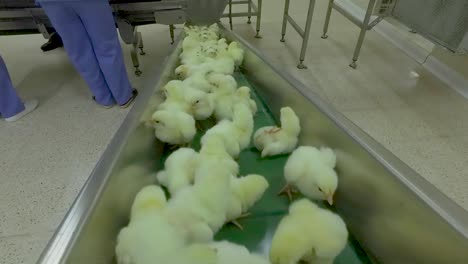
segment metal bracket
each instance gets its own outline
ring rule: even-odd
[[[263,0],[257,0],[257,5],[255,4],[253,0],[229,0],[228,4],[229,8],[228,13],[223,14],[222,18],[223,17],[225,17],[229,18],[230,29],[233,30],[233,17],[246,17],[248,18],[247,23],[251,25],[251,18],[252,16],[257,17],[256,26],[256,33],[255,37],[257,38],[261,38],[260,34],[258,33],[260,32],[262,12]],[[243,12],[233,13],[232,10],[233,5],[244,5],[246,4],[247,6],[247,12]]]

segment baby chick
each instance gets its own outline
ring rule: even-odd
[[[161,90],[161,91],[165,97],[166,98],[182,99],[183,97],[183,90],[184,90],[183,86],[183,82],[179,80],[170,80]]]
[[[251,136],[253,131],[253,126],[254,124],[252,115],[248,107],[243,104],[236,104],[233,119],[232,121],[228,120],[223,120],[213,127],[207,131],[201,140],[202,146],[206,141],[210,137],[217,135],[223,139],[226,150],[233,158],[237,158],[240,152],[246,148],[247,148],[250,143]]]
[[[297,144],[300,131],[300,121],[294,112],[290,107],[284,107],[280,109],[281,115],[281,127],[277,127],[271,126],[263,127],[257,130],[254,135],[254,144],[261,153],[262,158],[275,155],[289,153],[293,151]]]
[[[338,178],[334,169],[336,165],[336,156],[332,149],[322,147],[319,149],[309,146],[301,146],[294,151],[287,160],[284,170],[284,174],[287,184],[280,193],[286,192],[291,201],[291,190],[290,185],[296,187],[302,194],[311,199],[316,200],[326,200],[331,206],[333,203],[333,197],[338,185]]]
[[[196,133],[196,129],[195,122],[194,118],[190,115],[186,113],[181,111],[177,111],[159,110],[154,113],[151,121],[155,129],[155,136],[161,141],[169,144],[176,145],[184,145],[190,143],[193,139]]]
[[[214,95],[210,94],[197,90],[189,88],[185,90],[186,94],[185,95],[185,99],[188,104],[189,108],[189,113],[193,116],[195,120],[205,120],[209,118],[213,114],[215,105],[214,104]]]
[[[295,264],[302,260],[308,263],[333,264],[334,260],[345,247],[348,239],[348,232],[345,224],[341,217],[325,209],[322,209],[312,202],[306,199],[302,199],[295,202],[290,206],[288,215],[281,220],[272,240],[272,244],[270,254],[270,261],[274,264]]]
[[[239,165],[233,159],[226,150],[223,139],[217,135],[213,135],[205,140],[204,144],[201,147],[198,158],[198,162],[196,171],[202,175],[206,175],[207,172],[203,170],[211,170],[211,166],[214,164],[218,164],[222,166],[228,170],[232,175],[237,176],[239,172]]]
[[[129,225],[121,230],[117,239],[116,251],[117,263],[122,264],[151,264],[157,262],[157,260],[166,254],[175,252],[185,246],[185,242],[181,233],[169,224],[162,215],[162,211],[166,204],[166,198],[162,189],[157,186],[147,186],[140,191],[137,195],[132,206],[131,213],[131,217]]]
[[[262,256],[258,255],[259,254],[250,253],[246,247],[227,241],[220,241],[218,242],[213,242],[207,245],[216,250],[218,258],[217,264],[267,264],[271,263],[267,259]]]
[[[263,176],[255,174],[251,174],[244,177],[236,178],[231,176],[231,185],[230,183],[231,194],[230,201],[226,217],[228,222],[232,223],[242,230],[243,230],[242,226],[235,220],[249,215],[247,212],[249,208],[253,206],[263,195],[269,185],[267,180]]]
[[[227,92],[219,94],[215,93],[216,100],[215,101],[215,106],[214,113],[217,120],[221,120],[225,119],[232,120],[233,116],[234,109],[234,105],[240,103],[245,104],[251,111],[253,116],[257,111],[257,106],[254,100],[250,99],[250,88],[245,86],[238,88],[234,93]]]
[[[206,173],[203,177],[196,178],[194,185],[185,188],[178,192],[168,203],[164,213],[169,222],[176,228],[184,233],[184,237],[190,242],[198,242],[203,243],[212,241],[214,235],[222,226],[226,220],[226,212],[229,198],[228,194],[230,189],[230,172],[220,165],[214,164],[211,170]]]
[[[199,154],[190,148],[180,148],[172,153],[166,160],[164,166],[165,170],[158,172],[156,176],[159,183],[164,186],[167,187],[171,195],[173,196],[179,191],[183,188],[193,184],[194,181],[195,167],[197,163],[198,155]]]
[[[238,45],[240,44],[234,41],[230,43],[228,47],[228,52],[229,54],[233,59],[237,67],[241,65],[243,61],[244,57],[244,50]]]
[[[217,250],[211,247],[207,244],[199,244],[195,243],[197,244],[192,244],[181,250],[175,254],[170,254],[163,260],[157,263],[178,264],[218,264],[218,257]]]

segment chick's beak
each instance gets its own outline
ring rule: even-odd
[[[333,205],[334,201],[333,200],[333,193],[332,193],[328,195],[327,196],[327,201],[329,205]]]

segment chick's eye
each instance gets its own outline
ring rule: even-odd
[[[321,188],[319,186],[318,189],[320,192],[323,192]]]

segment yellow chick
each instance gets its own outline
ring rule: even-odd
[[[302,199],[293,203],[289,209],[289,214],[281,220],[273,237],[270,253],[270,261],[274,264],[295,264],[302,260],[308,263],[333,264],[334,260],[345,247],[348,239],[348,232],[345,224],[341,217],[325,209],[322,209],[312,202],[306,199]]]
[[[238,42],[233,41],[233,42],[230,43],[228,47],[228,52],[229,54],[233,59],[237,67],[241,65],[243,61],[244,57],[244,51],[240,46]]]
[[[131,213],[131,219],[129,225],[121,230],[117,239],[116,252],[117,264],[152,264],[159,261],[157,260],[166,254],[176,252],[185,246],[185,242],[181,233],[167,222],[162,213],[166,204],[166,198],[162,189],[157,186],[147,186],[140,191],[137,195],[132,206]]]
[[[295,148],[298,142],[298,138],[301,128],[299,119],[290,107],[284,107],[280,109],[281,115],[281,127],[269,126],[258,129],[255,133],[253,139],[255,147],[260,151],[262,157],[273,156],[292,152]]]
[[[202,144],[199,154],[198,159],[197,170],[198,174],[205,175],[207,172],[204,170],[211,170],[211,166],[214,164],[218,164],[222,166],[228,170],[232,175],[237,176],[239,172],[239,165],[233,159],[226,150],[223,139],[220,136],[214,135],[205,140],[204,144]]]
[[[195,170],[198,159],[198,153],[190,148],[180,148],[172,153],[166,160],[164,165],[165,169],[157,173],[156,177],[159,183],[167,188],[173,197],[177,192],[186,187],[193,184],[194,180]]]
[[[232,223],[242,230],[243,230],[242,226],[235,220],[245,217],[249,215],[248,212],[249,208],[253,206],[263,195],[266,190],[269,186],[268,182],[263,176],[255,174],[251,174],[241,178],[231,177],[231,185],[230,183],[231,195],[228,210],[226,215],[227,221]]]
[[[182,145],[190,143],[193,139],[196,133],[196,129],[195,122],[194,118],[190,115],[184,112],[180,111],[175,111],[159,110],[154,113],[151,121],[155,129],[155,136],[161,141],[169,144],[176,145]]]
[[[229,91],[225,93],[215,93],[216,100],[215,101],[215,105],[214,114],[217,120],[223,120],[225,119],[232,120],[234,112],[234,106],[239,103],[245,104],[250,110],[253,116],[257,111],[257,106],[254,100],[251,99],[250,94],[250,87],[242,86],[233,93]]]
[[[207,244],[192,244],[174,254],[170,254],[163,260],[157,263],[178,264],[218,264],[218,257],[217,250],[211,247]]]
[[[197,90],[189,88],[185,90],[185,99],[189,107],[188,113],[192,115],[195,120],[205,120],[209,118],[213,114],[215,106],[214,101],[214,95]]]
[[[287,160],[284,170],[284,174],[287,184],[280,193],[286,192],[291,200],[291,187],[296,187],[302,194],[311,199],[316,200],[326,200],[331,206],[333,203],[333,197],[338,185],[338,177],[334,169],[336,165],[336,156],[332,149],[322,147],[319,149],[309,146],[301,146],[294,151]]]
[[[270,262],[264,257],[257,254],[251,253],[249,251],[245,246],[240,245],[227,241],[221,241],[217,242],[213,242],[207,245],[216,250],[218,258],[217,264],[241,264],[239,263],[246,264],[270,264]]]
[[[222,139],[227,151],[233,158],[237,158],[240,152],[246,148],[247,148],[250,143],[252,133],[254,124],[252,115],[249,109],[246,105],[242,104],[236,104],[233,119],[232,121],[228,120],[223,120],[213,127],[207,131],[201,140],[202,146],[208,138],[212,136],[217,135]]]
[[[165,97],[166,98],[182,99],[183,97],[183,82],[179,80],[170,80],[161,90],[161,91]]]
[[[229,171],[225,168],[219,165],[214,164],[209,172],[202,177],[196,178],[194,185],[185,188],[178,192],[176,196],[169,201],[164,212],[166,218],[174,227],[183,232],[186,240],[194,243],[198,242],[203,243],[212,241],[214,235],[222,226],[225,222],[229,196],[225,194],[229,193],[230,179],[231,175]]]

